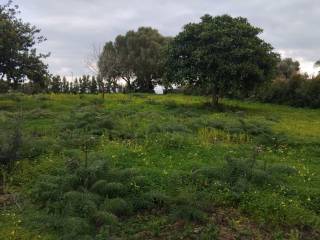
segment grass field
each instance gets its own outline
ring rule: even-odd
[[[16,196],[16,202],[0,209],[0,239],[205,239],[320,239],[320,110],[314,110],[232,100],[224,100],[221,109],[213,109],[207,104],[208,98],[178,95],[110,94],[103,99],[97,95],[0,95],[0,129],[2,138],[15,125],[18,114],[22,133],[22,145],[19,159],[8,179],[8,190]]]

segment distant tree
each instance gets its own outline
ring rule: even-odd
[[[72,94],[73,93],[74,94],[78,94],[80,90],[80,86],[79,83],[78,78],[75,78],[75,80],[73,84]]]
[[[181,33],[178,34],[171,43],[168,52],[168,63],[167,61],[168,74],[172,83],[205,89],[212,97],[212,102],[215,106],[219,103],[219,99],[225,96],[225,94],[231,91],[238,91],[245,95],[256,88],[259,85],[268,80],[273,76],[278,59],[278,55],[274,53],[271,45],[259,38],[259,34],[263,31],[261,29],[253,26],[244,18],[240,17],[235,18],[225,15],[214,17],[206,15],[201,18],[201,23],[191,23],[186,25]]]
[[[102,93],[102,98],[106,97],[105,96],[105,83],[103,79],[99,73],[97,76],[97,78],[98,92],[101,93]]]
[[[293,76],[299,73],[300,67],[300,63],[297,61],[295,61],[291,58],[286,58],[282,60],[278,63],[277,69],[278,67],[278,74],[279,74],[285,78],[287,80],[291,78]]]
[[[73,82],[69,82],[69,93],[74,93],[74,86]]]
[[[40,88],[45,88],[46,80],[48,80],[48,74],[47,65],[42,62],[42,59],[49,55],[38,54],[34,46],[46,40],[43,36],[36,36],[39,34],[40,30],[28,23],[23,22],[21,19],[17,18],[18,12],[18,5],[12,6],[12,1],[7,2],[9,3],[0,6],[0,21],[1,25],[0,44],[0,80],[4,81],[5,80],[9,82],[12,88],[16,90],[25,79],[37,84]]]
[[[63,76],[62,81],[62,87],[61,91],[64,93],[69,93],[69,83],[66,78],[67,77]]]
[[[86,77],[84,74],[83,76],[79,78],[79,90],[81,94],[86,93],[87,88],[86,83]]]
[[[319,60],[315,62],[314,67],[319,68],[320,66],[320,60]],[[320,70],[318,73],[318,76],[320,76]]]
[[[95,94],[96,94],[98,89],[97,84],[97,82],[95,76],[92,76],[91,80],[90,93]]]
[[[115,42],[107,42],[100,56],[98,64],[99,68],[99,72],[103,78],[106,78],[109,83],[114,85],[114,82],[119,79],[122,79],[126,82],[128,91],[153,92],[154,90],[154,86],[158,83],[162,76],[163,72],[163,62],[162,58],[163,56],[162,52],[170,39],[161,35],[157,30],[147,27],[141,27],[136,31],[128,31],[125,36],[120,35],[116,37]]]
[[[53,76],[51,80],[51,91],[54,93],[61,93],[62,91],[62,85],[61,78],[58,74],[57,76]]]
[[[112,85],[116,84],[118,79],[118,78],[122,78],[126,81],[129,88],[131,88],[130,78],[125,75],[124,72],[127,71],[123,69],[125,68],[124,63],[124,61],[121,66],[120,61],[120,57],[121,57],[119,53],[115,47],[112,42],[107,42],[104,47],[103,50],[102,54],[101,54],[98,62],[100,81],[100,85],[102,86],[103,84],[105,92],[110,93],[111,91]]]

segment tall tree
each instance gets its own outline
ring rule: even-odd
[[[48,77],[47,65],[42,62],[42,59],[49,55],[38,54],[36,50],[35,45],[46,40],[44,37],[38,35],[40,30],[28,23],[24,22],[16,16],[19,13],[17,5],[12,6],[12,1],[7,2],[9,3],[0,6],[0,58],[0,80],[5,80],[9,82],[13,89],[18,89],[19,84],[23,82],[26,79],[37,84],[40,87],[44,88]]]
[[[97,93],[97,82],[95,76],[92,76],[91,81],[90,89],[90,93],[95,94]]]
[[[116,48],[112,42],[107,42],[104,47],[103,51],[99,58],[98,65],[100,73],[100,85],[105,87],[105,91],[109,93],[111,92],[112,85],[118,84],[117,83],[118,78],[122,78],[126,81],[129,88],[131,88],[130,79],[130,77],[128,77],[123,73],[126,72],[124,62],[120,65],[120,55],[116,52],[118,52]]]
[[[83,75],[83,76],[79,78],[79,90],[81,94],[86,93],[87,89],[86,80],[86,75]]]
[[[105,96],[105,83],[103,79],[99,73],[97,76],[98,92],[101,93],[102,93],[102,98],[106,97]]]
[[[316,61],[314,65],[316,68],[320,68],[320,60]],[[318,73],[318,76],[320,76],[320,70]]]
[[[286,58],[282,60],[281,60],[278,65],[277,67],[278,69],[278,74],[279,74],[285,78],[287,80],[291,78],[293,76],[299,73],[300,67],[300,63],[297,61],[295,61],[291,58]]]
[[[61,78],[58,74],[57,76],[53,76],[51,80],[51,91],[54,93],[61,93],[62,91],[62,85]]]
[[[162,76],[163,72],[163,56],[162,52],[170,39],[161,35],[157,30],[147,27],[141,27],[136,31],[128,31],[125,36],[120,35],[116,37],[115,42],[107,42],[100,57],[98,65],[101,76],[107,79],[114,84],[114,80],[123,79],[126,83],[129,91],[154,92],[154,86],[158,83]]]
[[[69,93],[69,83],[66,78],[67,77],[63,76],[62,81],[62,87],[61,92],[65,93]]]
[[[214,17],[205,14],[201,19],[201,23],[191,23],[186,25],[181,33],[176,36],[170,45],[168,52],[168,60],[167,65],[171,81],[176,84],[185,85],[207,89],[208,93],[212,96],[212,104],[217,105],[219,101],[227,92],[236,91],[246,94],[252,90],[258,85],[272,78],[278,59],[278,55],[274,53],[271,45],[259,38],[259,34],[263,31],[261,29],[253,26],[244,18],[240,17],[235,18],[225,15]]]
[[[78,94],[80,90],[80,86],[79,83],[78,78],[75,78],[75,80],[73,84],[73,88],[72,93],[74,94]]]

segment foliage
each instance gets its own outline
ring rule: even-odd
[[[300,63],[297,61],[292,60],[294,59],[289,58],[285,58],[280,61],[278,65],[278,74],[286,79],[290,79],[290,78],[298,73],[300,69]]]
[[[315,77],[310,79],[303,75],[297,74],[286,80],[276,79],[278,80],[273,81],[271,85],[263,89],[258,97],[261,101],[274,103],[285,104],[297,107],[301,107],[320,108],[320,76]]]
[[[34,44],[43,42],[46,39],[42,36],[37,36],[40,31],[36,27],[24,22],[16,16],[19,14],[18,5],[12,6],[12,1],[10,1],[6,4],[0,5],[0,22],[1,26],[0,45],[0,81],[6,80],[11,85],[13,89],[17,90],[21,82],[27,78],[33,83],[37,85],[41,88],[45,87],[48,77],[47,66],[42,61],[42,59],[47,56],[42,54],[37,54],[37,50],[34,48]]]
[[[231,91],[239,90],[245,95],[256,88],[256,86],[266,81],[272,77],[278,57],[273,51],[273,47],[258,37],[262,30],[251,25],[246,19],[241,17],[233,18],[227,15],[213,17],[206,15],[201,18],[201,23],[190,23],[185,26],[183,31],[176,36],[170,45],[168,53],[168,63],[169,75],[173,83],[190,86],[196,88],[207,89],[207,93],[213,97],[213,103],[217,104],[220,98],[224,96]]]
[[[101,55],[100,56],[98,64],[101,77],[106,79],[108,88],[115,83],[118,78],[123,78],[126,82],[128,91],[153,92],[155,85],[161,77],[163,73],[163,49],[166,45],[168,41],[168,38],[163,37],[157,30],[146,27],[141,27],[136,31],[128,31],[125,36],[121,35],[117,36],[114,42],[107,42]]]

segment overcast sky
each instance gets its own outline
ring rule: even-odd
[[[20,7],[22,19],[39,27],[48,40],[39,46],[42,52],[52,52],[48,62],[52,73],[64,75],[81,75],[89,72],[85,65],[85,59],[91,54],[93,45],[102,46],[106,41],[113,40],[117,34],[123,34],[130,29],[136,29],[140,26],[150,26],[158,29],[163,35],[172,36],[178,33],[186,23],[199,21],[199,17],[207,13],[214,16],[224,14],[247,17],[251,23],[263,29],[262,38],[271,43],[282,56],[295,58],[301,62],[302,70],[311,73],[315,71],[313,67],[314,62],[320,58],[320,28],[319,24],[320,14],[320,0],[270,0],[266,1],[260,0],[14,0]],[[8,0],[0,0],[3,4]]]

